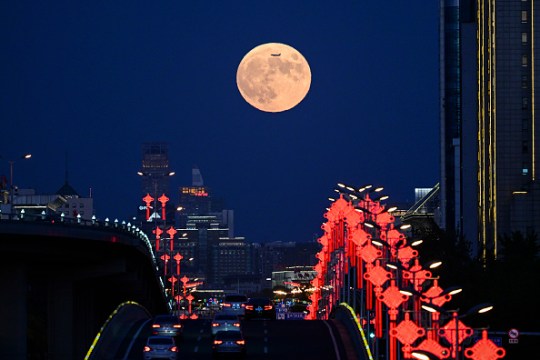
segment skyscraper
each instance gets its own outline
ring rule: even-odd
[[[178,225],[185,227],[188,220],[188,216],[192,216],[214,214],[220,213],[222,223],[227,224],[230,229],[230,236],[233,237],[234,227],[233,210],[223,210],[223,202],[212,195],[209,187],[204,185],[203,178],[199,168],[197,166],[193,166],[192,171],[192,182],[191,186],[182,186],[180,189],[179,205],[183,208],[178,214]]]
[[[461,84],[460,69],[461,51],[459,38],[460,34],[460,9],[458,1],[441,0],[440,11],[440,89],[441,99],[440,103],[441,153],[441,179],[440,183],[441,213],[439,224],[452,236],[461,236],[461,216],[462,210],[461,187],[461,133],[462,129],[461,108]]]
[[[169,174],[170,176],[168,149],[168,143],[159,142],[142,143],[142,167],[139,173],[142,177],[142,195],[149,194],[159,194],[158,196],[164,193],[169,194]]]
[[[540,225],[540,202],[538,198],[538,128],[536,124],[535,95],[538,82],[535,77],[537,52],[535,47],[536,29],[534,25],[536,21],[535,0],[460,0],[441,0],[441,125],[442,155],[441,178],[443,193],[441,206],[446,213],[444,227],[457,229],[456,233],[463,236],[471,242],[474,255],[479,255],[483,258],[498,256],[500,237],[518,231],[525,234],[531,231],[538,232]],[[452,102],[455,91],[454,82],[459,82],[458,102]],[[449,141],[458,146],[449,146]]]
[[[141,178],[142,182],[140,200],[141,205],[139,209],[138,217],[141,221],[140,225],[143,231],[152,237],[152,233],[158,225],[174,224],[175,218],[175,208],[172,202],[172,197],[169,191],[169,181],[174,172],[170,170],[169,163],[168,144],[161,142],[149,142],[142,144],[142,166],[138,174]],[[147,200],[152,200],[147,203],[144,202]]]

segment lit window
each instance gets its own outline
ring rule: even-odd
[[[523,168],[522,171],[522,175],[528,175],[528,169],[527,168]]]
[[[527,41],[528,38],[527,33],[522,33],[521,39],[522,37],[522,42],[523,44],[527,43],[528,39]]]
[[[523,55],[522,58],[522,65],[523,67],[527,67],[528,65],[528,59],[527,55]]]
[[[521,19],[522,23],[526,23],[527,22],[527,18],[528,16],[527,11],[522,11],[521,14]]]

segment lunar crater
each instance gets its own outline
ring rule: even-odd
[[[253,49],[245,55],[238,67],[237,74],[237,86],[242,96],[249,104],[262,111],[269,112],[280,112],[288,110],[299,104],[305,97],[309,90],[311,82],[311,72],[308,64],[304,57],[295,49],[287,45],[279,43],[271,43],[261,45]]]

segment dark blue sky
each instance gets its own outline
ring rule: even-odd
[[[0,116],[2,127],[0,153],[6,160],[31,151],[33,159],[14,163],[14,180],[21,187],[34,187],[41,193],[54,193],[64,182],[66,151],[68,156],[69,182],[83,196],[92,189],[97,217],[127,219],[140,204],[140,183],[141,143],[151,141],[169,142],[171,168],[177,172],[172,182],[174,189],[191,183],[191,166],[199,165],[206,185],[235,212],[236,235],[252,241],[306,241],[320,234],[321,217],[338,180],[359,186],[368,183],[384,186],[391,204],[414,200],[414,187],[431,187],[439,180],[438,51],[438,2],[417,0],[405,2],[357,1],[213,1],[134,1],[5,1],[0,4]],[[236,70],[244,55],[257,45],[269,42],[282,42],[299,50],[311,65],[312,81],[309,93],[298,106],[284,113],[261,113],[243,100],[236,87]],[[0,174],[10,175],[7,161],[0,160]]]

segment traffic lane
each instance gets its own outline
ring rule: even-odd
[[[176,342],[179,349],[179,359],[195,360],[206,359],[211,359],[211,347],[212,343],[209,320],[183,320],[184,328],[181,336],[176,336]],[[151,323],[147,323],[140,331],[136,339],[133,340],[133,344],[126,359],[133,360],[143,360],[143,349],[147,339],[152,334]]]
[[[264,359],[295,360],[300,358],[331,359],[346,359],[339,336],[334,329],[323,321],[313,320],[250,320],[241,322],[241,326],[246,342],[246,359],[260,360]],[[185,320],[183,333],[181,338],[177,340],[179,351],[179,359],[195,360],[212,359],[212,339],[210,324],[210,320]],[[151,335],[151,327],[148,323],[139,333],[138,337],[133,342],[132,348],[127,359],[139,360],[143,358],[142,353],[147,337]],[[339,358],[336,354],[336,346],[341,355]]]
[[[303,358],[326,359],[337,359],[341,357],[335,353],[340,352],[339,348],[340,344],[339,340],[331,328],[322,321],[312,320],[249,320],[242,323],[246,344],[248,358],[253,359],[276,359],[283,360]]]

